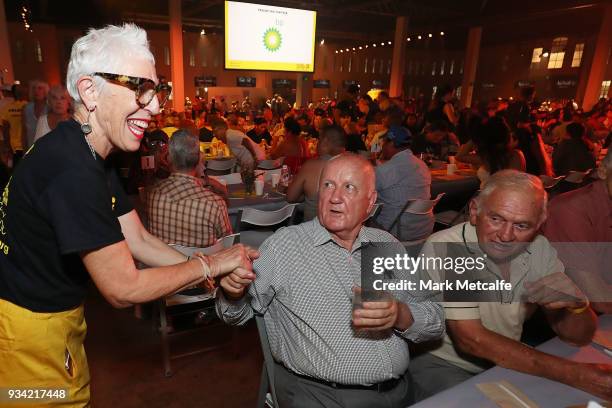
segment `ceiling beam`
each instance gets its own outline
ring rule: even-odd
[[[223,0],[210,0],[206,1],[202,1],[191,7],[184,8],[183,12],[183,16],[190,17],[201,13],[205,11],[210,8],[223,3]]]

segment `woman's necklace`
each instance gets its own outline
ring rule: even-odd
[[[84,135],[85,140],[91,152],[94,159],[95,160],[97,160],[95,151],[92,145],[89,140],[88,135]]]

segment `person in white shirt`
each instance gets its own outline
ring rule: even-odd
[[[39,117],[33,141],[34,142],[55,128],[59,122],[70,119],[71,99],[66,88],[61,85],[55,85],[49,90],[48,97],[48,113],[45,114]]]

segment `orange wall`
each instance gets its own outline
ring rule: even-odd
[[[531,67],[531,56],[534,46],[550,50],[552,37],[540,38],[502,44],[486,45],[481,49],[473,100],[486,100],[491,98],[516,96],[515,84],[520,80],[534,81],[540,98],[555,97],[564,92],[554,88],[555,77],[575,77],[579,82],[579,76],[588,70],[596,36],[596,26],[591,34],[569,35],[563,69],[548,70],[544,61],[538,66]],[[304,90],[314,101],[326,96],[342,96],[343,80],[354,80],[360,82],[363,93],[371,89],[373,80],[382,81],[384,87],[388,87],[390,77],[386,68],[391,59],[392,47],[388,45],[358,49],[360,43],[326,41],[324,45],[316,44],[315,61],[315,72],[308,76],[308,81],[326,79],[330,81],[330,89],[311,89],[312,83],[305,83]],[[16,77],[26,84],[30,79],[41,78],[52,84],[64,82],[71,45],[85,30],[79,28],[36,24],[34,33],[25,32],[21,23],[8,23],[8,31]],[[218,87],[235,87],[237,76],[256,76],[257,88],[262,88],[272,95],[272,79],[300,79],[303,74],[284,72],[242,71],[224,70],[223,36],[218,34],[201,35],[186,31],[183,35],[184,47],[185,95],[193,98],[196,92],[194,84],[194,76],[216,76]],[[433,88],[447,83],[459,87],[462,77],[460,67],[463,60],[464,49],[422,49],[412,46],[407,48],[405,69],[404,94],[408,96],[416,96],[419,92],[429,99]],[[169,46],[169,34],[167,30],[152,30],[148,31],[151,47],[155,57],[158,74],[170,79],[170,66],[165,64],[164,49]],[[578,42],[586,43],[581,68],[570,68],[574,46]],[[43,62],[36,61],[35,49],[37,40],[41,43]],[[608,64],[606,79],[612,79],[612,64]],[[445,60],[445,74],[440,74],[441,60]],[[452,76],[449,72],[451,60],[455,60]],[[195,57],[194,66],[189,65],[192,51]],[[431,75],[432,65],[436,61],[436,75]],[[372,72],[372,61],[376,59],[376,70]],[[415,74],[415,65],[418,61],[419,72]],[[365,73],[366,58],[369,69]],[[379,65],[382,59],[383,63],[382,72]],[[347,70],[351,59],[351,71]],[[485,29],[482,37],[488,36]],[[494,84],[483,88],[483,84]],[[340,48],[346,51],[336,53]]]

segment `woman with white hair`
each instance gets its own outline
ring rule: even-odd
[[[91,30],[73,45],[67,76],[68,89],[76,104],[73,119],[58,124],[56,128],[34,145],[23,158],[4,191],[0,205],[0,374],[3,387],[36,389],[52,387],[67,390],[66,398],[57,401],[57,405],[89,406],[89,373],[83,345],[86,332],[83,303],[90,278],[109,302],[116,307],[124,307],[157,299],[185,287],[207,282],[214,285],[214,278],[229,274],[253,280],[251,261],[259,253],[239,245],[210,256],[198,254],[188,258],[149,234],[144,228],[119,183],[117,175],[105,166],[105,160],[113,150],[136,151],[152,116],[158,114],[170,90],[159,84],[145,31],[131,24]],[[144,270],[136,270],[134,258],[152,267]],[[220,285],[228,285],[225,276]]]
[[[47,97],[49,90],[49,86],[46,82],[38,80],[32,80],[29,85],[29,98],[30,102],[24,107],[23,114],[23,118],[22,122],[24,127],[25,145],[26,150],[33,144],[39,118],[47,113]]]
[[[48,102],[49,112],[41,116],[38,121],[34,138],[34,142],[55,128],[59,122],[65,121],[70,118],[71,99],[66,88],[60,85],[55,85],[49,90],[48,97]]]

